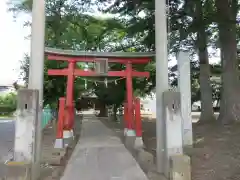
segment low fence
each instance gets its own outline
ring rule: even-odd
[[[52,119],[52,113],[51,109],[47,108],[45,108],[43,109],[42,118],[42,128],[44,128],[49,124]]]
[[[44,108],[43,111],[42,115],[42,119],[41,126],[43,130],[52,120],[57,118],[56,115],[56,111],[49,108]],[[15,114],[16,115],[14,111],[10,111],[12,112],[0,112],[0,116],[6,116],[7,119],[8,117],[8,115],[10,119],[14,119]]]
[[[56,115],[56,110],[53,110],[49,108],[45,108],[43,109],[42,118],[42,128],[45,128],[52,120],[57,118]]]

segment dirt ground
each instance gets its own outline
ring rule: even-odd
[[[62,176],[66,166],[68,159],[70,158],[74,148],[70,148],[72,149],[68,149],[67,153],[63,160],[61,164],[57,166],[54,166],[46,164],[42,164],[41,167],[41,175],[40,180],[60,180],[60,179]]]
[[[201,125],[193,124],[193,129],[194,145],[192,150],[188,153],[191,158],[192,164],[192,180],[240,180],[240,124],[229,125],[227,126],[222,126],[214,124],[207,124]],[[155,157],[156,153],[156,135],[155,120],[144,119],[143,122],[143,138],[147,151],[151,152]],[[123,128],[122,124],[108,120],[104,123],[116,131],[116,132],[121,133],[121,129]]]
[[[41,165],[41,173],[40,180],[60,180],[61,176],[62,176],[65,169],[67,163],[70,157],[79,138],[79,135],[76,134],[74,142],[71,144],[69,148],[67,148],[66,154],[62,159],[60,164],[58,165],[54,165],[45,164],[47,163]],[[42,147],[53,147],[53,144],[56,136],[55,133],[56,132],[52,129],[54,128],[53,124],[52,124],[43,131]],[[80,131],[80,126],[75,126],[75,131]],[[78,118],[80,118],[79,116]],[[77,124],[76,122],[75,124]]]

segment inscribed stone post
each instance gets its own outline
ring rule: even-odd
[[[182,146],[182,121],[180,109],[180,93],[178,92],[167,91],[163,93],[164,113],[166,121],[165,124],[166,135],[165,146],[166,144],[165,154],[164,175],[169,178],[170,172],[170,160],[171,156],[180,155],[182,155],[183,151]]]
[[[190,63],[189,52],[180,51],[177,59],[178,63],[178,88],[181,94],[181,113],[183,121],[183,130],[182,128],[183,134],[183,144],[186,148],[187,147],[192,145],[192,126],[191,107],[191,86]]]
[[[18,91],[17,110],[17,114],[15,128],[15,134],[14,155],[14,161],[21,162],[31,163],[34,159],[35,154],[34,153],[35,140],[36,124],[38,117],[38,108],[39,94],[37,90],[23,89],[22,89]]]

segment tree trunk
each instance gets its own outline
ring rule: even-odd
[[[199,25],[197,33],[197,40],[196,44],[198,49],[198,53],[200,65],[200,74],[199,78],[200,82],[201,104],[201,110],[200,123],[205,122],[210,122],[214,120],[215,120],[213,109],[212,96],[212,89],[210,81],[210,68],[208,55],[207,44],[207,35],[205,29],[206,29],[206,25],[204,21],[202,1],[200,0],[196,2],[196,11],[195,20]]]
[[[201,111],[200,122],[211,122],[217,119],[214,117],[212,98],[212,90],[210,80],[210,71],[209,64],[200,64],[200,78],[199,76],[200,82],[201,102]]]
[[[99,117],[108,117],[107,109],[105,104],[101,104],[100,107],[100,112],[98,116]]]
[[[236,27],[237,1],[235,0],[230,1],[226,0],[216,0],[217,13],[218,21],[219,34],[219,38],[221,49],[222,74],[222,85],[221,94],[220,111],[219,120],[224,124],[228,124],[235,121],[239,120],[240,116],[240,107],[239,102],[240,104],[239,89],[240,91],[239,84],[239,75],[237,55]]]

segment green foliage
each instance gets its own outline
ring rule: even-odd
[[[46,46],[57,48],[70,49],[88,51],[126,51],[138,51],[138,49],[133,46],[136,40],[128,37],[126,31],[126,25],[118,20],[111,18],[96,18],[87,14],[83,13],[86,9],[87,5],[78,1],[75,3],[67,3],[67,1],[61,0],[54,1],[48,0],[46,2],[46,37],[45,42]],[[48,76],[46,71],[49,69],[57,69],[66,68],[67,64],[64,62],[48,61],[46,58],[44,72],[44,104],[51,104],[52,106],[56,105],[58,98],[65,95],[66,83],[66,77]],[[102,102],[108,105],[115,104],[119,106],[125,98],[125,80],[122,80],[119,84],[111,83],[107,88],[103,86],[97,86],[93,83],[88,85],[89,91],[94,91]],[[25,0],[24,2],[12,4],[10,10],[17,12],[31,12],[31,0]],[[85,81],[79,76],[75,81],[75,98],[79,98],[80,94],[86,91],[84,85]],[[29,59],[27,55],[22,62],[21,68],[23,73],[22,75],[27,84],[28,79]],[[135,79],[133,84],[135,89],[138,88],[144,89],[146,84],[149,83],[145,80],[141,80]],[[121,70],[125,68],[121,65],[116,64],[111,66],[111,70]],[[143,70],[145,67],[136,67],[134,68]],[[83,68],[82,64],[78,64],[79,68]],[[100,78],[94,78],[97,82]],[[149,88],[145,91],[150,91]],[[94,79],[90,78],[93,82]],[[149,86],[152,88],[155,86]]]
[[[8,114],[14,112],[16,109],[17,100],[16,99],[16,94],[14,93],[10,93],[5,95],[0,96],[0,115],[1,113]]]
[[[133,1],[125,0],[117,0],[110,6],[108,0],[99,0],[95,1],[87,0],[70,1],[64,0],[46,0],[46,46],[68,49],[91,51],[109,51],[107,52],[117,51],[128,52],[155,51],[155,19],[154,14],[155,8],[154,1],[144,0]],[[181,0],[171,0],[167,2],[169,11],[168,24],[169,53],[173,55],[183,46],[191,51],[194,56],[198,50],[196,34],[201,26],[202,27],[204,23],[207,36],[207,45],[214,48],[218,46],[218,30],[215,22],[217,22],[215,2],[212,0],[201,1],[197,1]],[[47,76],[47,69],[57,69],[66,67],[68,64],[52,61],[45,61],[44,81],[44,86],[45,104],[56,104],[58,97],[65,95],[66,83],[66,77]],[[102,84],[96,86],[95,83],[88,83],[88,90],[95,92],[99,99],[107,105],[120,104],[124,100],[126,91],[125,80],[121,80],[116,86],[114,83],[109,84],[107,88]],[[148,80],[141,78],[133,79],[134,93],[139,96],[143,96],[147,93],[149,93],[156,87],[155,70],[155,60],[153,59],[151,63],[146,66],[138,65],[134,67],[137,71],[150,71],[150,77]],[[199,85],[199,66],[198,61],[192,61],[191,73],[192,81],[192,98],[194,102],[200,99]],[[32,0],[25,0],[18,3],[12,0],[10,10],[16,12],[24,12],[31,13],[31,8]],[[116,18],[96,18],[85,12],[90,12],[93,4],[97,5],[101,11],[116,14]],[[85,82],[83,78],[76,78],[75,83],[75,98],[79,97],[81,93],[86,92],[84,85]],[[27,83],[29,57],[26,56],[22,68],[24,74],[23,76]],[[173,72],[170,74],[173,87],[176,86],[177,77]],[[196,5],[202,8],[202,18],[197,18]],[[111,70],[121,70],[126,67],[116,64],[111,66]],[[219,74],[221,68],[214,66],[212,72]],[[88,78],[92,81],[97,81],[102,80],[101,78]],[[79,68],[83,68],[82,64],[79,64]]]
[[[165,1],[168,8],[168,30],[169,54],[175,56],[181,47],[189,50],[193,56],[200,52],[204,52],[210,45],[213,49],[218,47],[218,29],[216,25],[217,19],[216,12],[215,1],[211,0],[202,1],[178,0]],[[125,23],[128,30],[128,36],[138,39],[140,46],[136,43],[134,47],[140,51],[155,51],[155,6],[154,1],[144,0],[133,1],[125,0],[116,0],[113,4],[109,5],[109,1],[105,0],[98,0],[98,2],[102,3],[102,11],[116,14],[120,14],[119,18]],[[196,101],[200,100],[199,77],[199,61],[194,60],[192,59],[191,65],[192,96],[192,100]],[[170,72],[169,76],[171,77],[172,86],[177,86],[177,77],[175,72]],[[155,87],[155,65],[151,70],[151,76],[150,81],[153,87]],[[206,39],[202,38],[198,38],[202,41],[197,41],[197,33],[202,29],[201,33],[206,33]],[[212,72],[219,74],[219,68],[213,67],[212,65]],[[201,59],[201,63],[205,61],[209,59]]]

